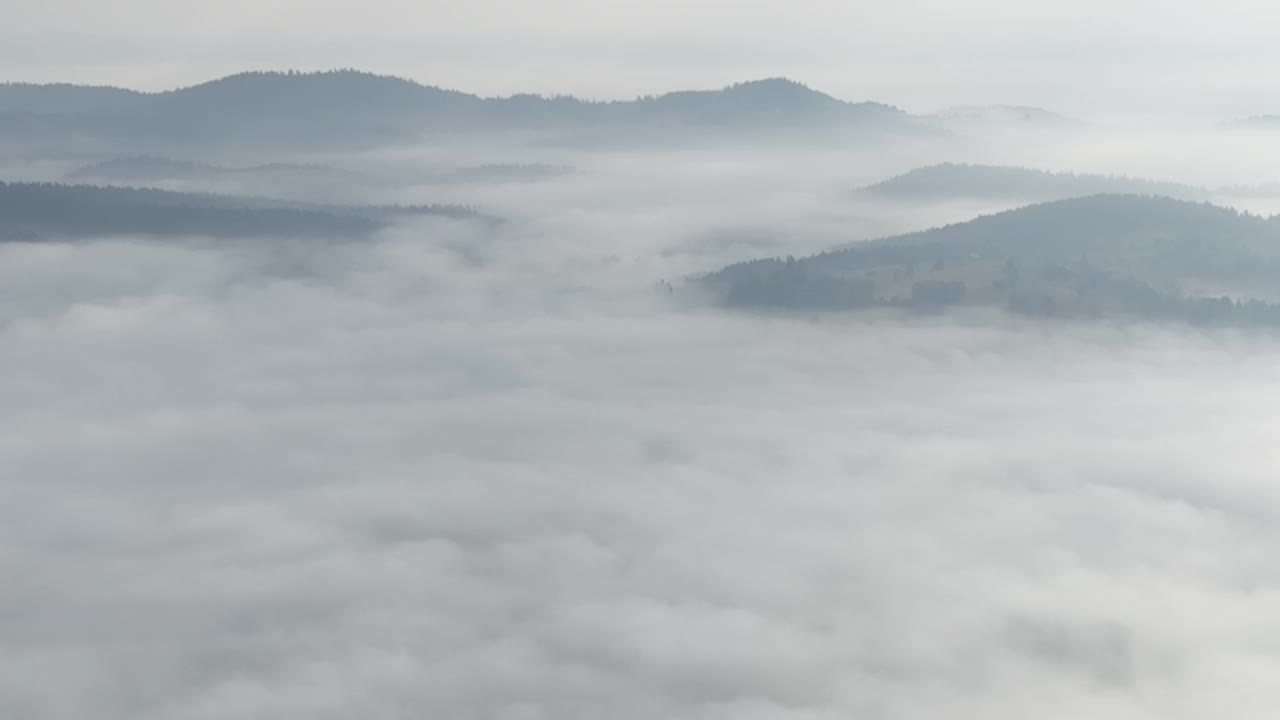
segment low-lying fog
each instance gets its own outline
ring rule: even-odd
[[[499,227],[440,220],[394,228],[365,243],[119,239],[0,246],[0,715],[16,718],[708,718],[1271,718],[1280,699],[1280,485],[1280,343],[1274,334],[1114,322],[1038,321],[977,312],[769,317],[716,309],[655,286],[751,257],[810,253],[844,242],[970,218],[982,207],[881,205],[849,197],[853,189],[931,160],[1006,160],[907,148],[895,153],[798,151],[553,153],[455,159],[450,162],[560,162],[575,172],[543,181],[406,186],[357,200],[464,202],[508,219]],[[1196,158],[1148,155],[1140,163],[1108,146],[1087,157],[1067,145],[1041,148],[1020,163],[1048,169],[1120,173],[1213,186],[1269,180],[1247,154],[1234,175]],[[325,160],[387,177],[439,154],[411,152]]]

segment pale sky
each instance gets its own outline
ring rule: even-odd
[[[1280,3],[1257,0],[1074,0],[1070,2],[917,0],[810,0],[804,3],[775,0],[453,0],[224,0],[197,4],[160,0],[1,0],[0,75],[4,80],[94,82],[157,90],[247,69],[318,69],[346,66],[413,77],[418,81],[486,94],[562,92],[603,99],[685,88],[716,87],[737,81],[782,74],[848,100],[875,99],[920,112],[958,104],[1029,103],[1084,117],[1172,114],[1198,118],[1232,117],[1280,111]]]

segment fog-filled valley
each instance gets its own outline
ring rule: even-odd
[[[1280,550],[1280,424],[1271,410],[1280,399],[1280,129],[1236,118],[1135,127],[1017,106],[900,109],[873,97],[841,99],[782,78],[608,103],[542,96],[489,97],[345,70],[337,73],[251,73],[162,94],[70,85],[0,86],[0,687],[0,716],[19,718],[887,718],[1265,718],[1275,715],[1280,581],[1268,560]]]

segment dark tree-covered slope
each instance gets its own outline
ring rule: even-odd
[[[460,219],[481,218],[470,209],[454,206],[367,206],[355,207],[308,205],[247,198],[172,192],[150,189],[33,183],[0,183],[0,241],[56,239],[116,235],[240,237],[300,237],[337,238],[365,236],[404,216],[429,215]]]
[[[1280,322],[1280,239],[1280,222],[1213,206],[1151,196],[1101,195],[1036,205],[923,232],[856,244],[803,259],[764,259],[730,266],[699,281],[728,305],[777,309],[842,310],[884,306],[936,308],[954,305],[1000,306],[1018,312],[1043,315],[1082,316],[1118,315],[1229,323]]]

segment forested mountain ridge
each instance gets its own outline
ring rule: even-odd
[[[332,206],[149,189],[41,183],[0,183],[0,242],[52,240],[115,235],[242,237],[360,238],[387,226],[396,218],[411,215],[437,216],[454,219],[488,219],[465,207],[441,205],[399,206]]]
[[[1150,196],[1100,195],[1035,205],[926,231],[855,244],[802,259],[764,259],[733,265],[697,281],[727,305],[773,309],[844,310],[886,306],[935,309],[955,305],[996,306],[1027,314],[1069,316],[1123,316],[1208,322],[1280,324],[1280,245],[1280,222],[1210,205]]]
[[[73,170],[64,176],[69,180],[103,180],[133,182],[144,182],[169,179],[182,180],[200,180],[224,177],[228,178],[263,176],[287,178],[293,176],[316,176],[328,179],[358,179],[358,173],[326,165],[293,163],[271,163],[248,166],[224,166],[152,156],[142,155],[114,158],[97,162]]]
[[[325,164],[278,162],[255,165],[222,165],[150,155],[134,155],[109,158],[81,166],[63,174],[63,180],[75,184],[122,184],[151,187],[177,181],[198,185],[233,184],[240,181],[287,185],[291,183],[327,183],[337,187],[379,183],[378,176]],[[487,163],[460,167],[426,168],[398,178],[407,182],[427,184],[502,182],[531,182],[567,176],[574,172],[573,166],[542,163]]]
[[[862,188],[858,192],[865,195],[901,200],[1002,199],[1029,201],[1046,201],[1100,194],[1137,194],[1158,195],[1187,200],[1206,200],[1211,196],[1207,190],[1177,183],[1110,175],[1056,172],[1020,167],[955,163],[942,163],[911,170],[905,173]]]
[[[119,111],[144,100],[146,93],[115,87],[78,85],[66,83],[41,84],[21,83],[1,83],[0,88],[0,113],[21,113],[41,115]]]
[[[971,128],[985,125],[1012,128],[1072,129],[1084,127],[1088,124],[1081,120],[1038,107],[1019,105],[1004,105],[999,104],[980,106],[959,106],[948,108],[934,114],[940,121],[962,128]]]
[[[402,139],[425,134],[523,130],[669,130],[673,128],[767,131],[822,127],[867,127],[914,132],[927,128],[927,122],[881,103],[848,103],[789,80],[777,78],[737,84],[719,90],[684,91],[626,101],[598,102],[571,97],[527,95],[491,98],[420,84],[409,80],[349,70],[314,73],[249,72],[165,92],[146,93],[114,88],[16,84],[0,85],[0,130],[47,139],[80,133],[110,139],[198,139],[212,142],[236,137],[308,145],[324,141],[348,143]]]

